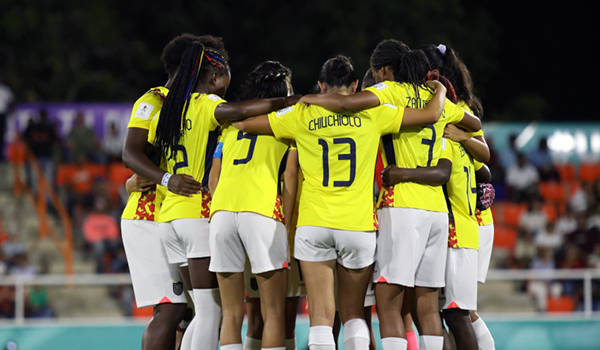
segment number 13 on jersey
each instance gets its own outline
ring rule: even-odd
[[[356,171],[356,143],[352,138],[346,137],[341,138],[335,138],[332,140],[334,145],[349,145],[349,153],[341,153],[337,154],[337,161],[349,161],[349,179],[344,181],[334,180],[332,185],[335,187],[347,187],[351,186],[355,179]],[[323,180],[322,183],[324,187],[328,187],[330,180],[330,164],[329,145],[326,139],[319,139],[318,142],[322,149]]]

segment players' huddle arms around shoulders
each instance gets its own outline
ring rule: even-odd
[[[136,173],[126,184],[130,197],[122,218],[123,237],[138,307],[155,306],[155,311],[142,339],[142,349],[218,349],[238,350],[245,349],[296,349],[294,329],[299,296],[307,295],[310,324],[308,344],[309,350],[336,350],[333,326],[338,313],[344,328],[345,349],[374,349],[369,317],[365,317],[367,288],[374,285],[383,349],[443,349],[446,321],[459,349],[494,349],[490,332],[476,312],[478,282],[485,282],[493,236],[489,197],[490,187],[477,184],[490,182],[491,175],[484,163],[490,158],[478,117],[484,112],[474,96],[469,72],[452,49],[442,45],[415,50],[396,40],[383,40],[372,53],[370,72],[375,84],[357,93],[358,78],[350,58],[340,55],[326,60],[317,76],[319,94],[293,95],[291,70],[275,60],[261,63],[247,78],[237,103],[223,100],[231,78],[228,54],[220,37],[184,35],[174,38],[165,48],[161,58],[169,78],[165,85],[151,89],[134,104],[123,151],[123,163]],[[383,184],[377,203],[373,203],[374,172],[378,155],[384,161]],[[248,316],[248,331],[243,342],[241,332],[245,311]],[[419,345],[412,329],[414,321],[420,335]],[[184,328],[180,341],[175,332]]]

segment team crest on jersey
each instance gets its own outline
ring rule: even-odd
[[[145,102],[141,102],[138,106],[138,108],[135,113],[134,117],[145,120],[148,120],[152,111],[154,107],[150,104]]]
[[[173,290],[174,294],[179,296],[180,295],[183,293],[183,283],[180,281],[176,282],[173,282]]]

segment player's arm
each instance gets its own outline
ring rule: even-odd
[[[333,112],[340,113],[351,111],[357,111],[376,107],[380,105],[380,99],[372,92],[366,90],[350,95],[343,95],[335,93],[327,94],[311,94],[302,97],[298,103],[313,104],[324,108]]]
[[[482,163],[488,162],[490,157],[490,153],[489,148],[483,137],[479,136],[472,137],[467,133],[461,130],[452,124],[448,124],[445,128],[444,133],[444,137],[456,142],[461,143],[473,158],[478,161]]]
[[[461,120],[460,121],[456,123],[456,125],[465,130],[469,132],[475,132],[481,130],[482,127],[481,120],[476,116],[467,111],[463,110],[464,114]]]
[[[213,196],[217,187],[220,176],[222,159],[222,155],[223,143],[219,142],[214,153],[213,157],[211,170],[209,174],[208,186],[212,197]]]
[[[438,81],[433,80],[427,82],[427,85],[436,90],[435,93],[431,100],[424,109],[419,109],[405,108],[404,115],[402,121],[402,127],[421,126],[429,125],[438,122],[442,114],[446,98],[446,87]]]
[[[490,171],[489,167],[485,164],[484,163],[480,169],[476,171],[476,182],[479,183],[491,183],[492,177],[491,171]]]
[[[430,185],[441,185],[447,183],[450,177],[452,165],[451,161],[447,159],[440,159],[436,166],[411,169],[409,168],[400,168],[394,165],[388,165],[384,170],[382,174],[383,186],[391,186],[401,182],[412,182]]]
[[[289,149],[288,156],[284,176],[283,201],[283,211],[287,230],[290,231],[293,218],[293,214],[295,205],[298,186],[298,175],[299,169],[298,154],[296,149]]]
[[[136,174],[134,174],[125,182],[125,187],[129,195],[133,192],[145,192],[149,190],[154,183]]]
[[[273,135],[273,131],[269,122],[268,115],[262,115],[248,118],[244,120],[237,122],[232,123],[233,127],[243,132],[256,134],[267,135]]]
[[[222,103],[217,106],[214,113],[216,119],[222,124],[227,121],[239,121],[251,117],[265,114],[293,105],[300,99],[300,95],[292,95],[292,96],[264,99],[257,99],[238,102],[226,103]]]
[[[125,138],[122,159],[125,166],[144,178],[157,184],[161,184],[167,172],[163,170],[152,162],[147,155],[152,146],[147,143],[148,135],[148,129],[130,127],[127,129],[127,133]],[[190,197],[194,194],[200,193],[201,188],[201,184],[189,175],[175,174],[166,180],[168,189],[177,194]]]

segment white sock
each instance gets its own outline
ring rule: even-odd
[[[296,340],[295,336],[294,338],[288,339],[286,339],[286,350],[297,350]]]
[[[473,328],[475,332],[476,338],[477,336],[478,346],[479,350],[495,350],[495,344],[492,336],[487,326],[480,316],[476,321],[472,323]]]
[[[335,350],[335,344],[332,327],[323,325],[321,326],[314,326],[310,327],[309,332],[309,339],[308,343],[309,347],[309,350]]]
[[[223,350],[243,350],[243,347],[241,343],[237,344],[231,344],[220,346],[220,349]]]
[[[260,350],[262,346],[262,340],[260,339],[256,339],[246,336],[244,342],[243,349],[246,350]]]
[[[184,333],[183,337],[181,341],[180,350],[192,350],[192,342],[195,324],[195,322],[197,319],[196,315],[194,317],[186,329]]]
[[[365,320],[360,318],[356,318],[348,321],[344,324],[344,341],[345,349],[350,350],[368,350],[370,343],[370,332],[367,324]]]
[[[407,350],[408,344],[407,340],[403,338],[397,337],[387,337],[381,339],[383,350]]]
[[[219,339],[219,329],[221,317],[221,301],[218,287],[213,289],[193,289],[194,296],[195,312],[197,320],[195,322],[192,343],[192,349],[198,349],[217,350]],[[242,344],[239,345],[239,350],[242,350]],[[238,348],[229,348],[227,349],[237,350]],[[238,344],[230,344],[235,346]]]
[[[444,337],[442,336],[428,336],[424,335],[419,337],[420,339],[419,349],[422,350],[441,350],[443,349],[443,345]]]

